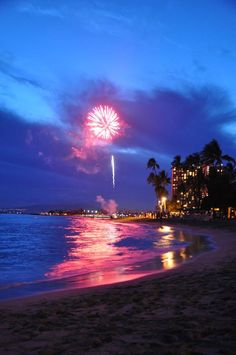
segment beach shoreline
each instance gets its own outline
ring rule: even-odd
[[[61,279],[43,280],[40,282],[32,283],[33,286],[42,285],[42,288],[37,291],[23,295],[24,292],[21,292],[22,295],[18,295],[8,298],[0,298],[0,309],[2,304],[12,304],[23,303],[35,299],[59,297],[62,295],[72,292],[84,293],[101,288],[109,288],[118,285],[124,285],[148,278],[155,277],[160,274],[170,272],[189,262],[193,262],[198,256],[216,248],[210,235],[204,232],[203,237],[207,239],[207,250],[203,250],[198,254],[193,256],[193,258],[187,258],[187,260],[177,262],[175,259],[173,267],[168,265],[169,269],[162,267],[145,272],[139,271],[139,273],[132,273],[117,277],[116,275],[112,276],[114,272],[110,271],[104,270],[105,273],[111,273],[111,277],[114,281],[110,282],[105,280],[104,284],[94,282],[94,285],[86,286],[82,286],[87,283],[85,281],[80,282],[80,278],[84,278],[87,274],[69,276]],[[199,236],[198,229],[192,230],[187,226],[172,226],[165,224],[161,224],[157,221],[150,220],[146,221],[139,220],[138,224],[150,225],[155,228],[162,228],[166,234],[165,228],[174,227],[175,232],[176,230],[183,231],[194,235]],[[71,284],[79,284],[79,286],[65,287],[49,287],[52,289],[49,291],[43,286],[52,283],[69,279],[72,280]],[[136,223],[137,221],[130,217],[128,220],[116,220],[113,222],[124,223]],[[31,286],[31,283],[27,284],[23,283],[22,287],[26,287]],[[144,262],[144,266],[147,262],[151,262],[155,259],[148,259]],[[179,248],[173,252],[178,253]],[[132,264],[128,264],[127,267],[134,265]],[[164,253],[159,255],[165,255],[165,251]],[[16,290],[19,286],[17,284]],[[13,292],[15,289],[13,286]],[[96,275],[94,271],[91,275],[94,273]]]
[[[89,287],[75,288],[41,292],[37,294],[33,295],[18,297],[11,299],[6,299],[0,300],[0,309],[5,306],[16,307],[19,303],[21,306],[28,303],[34,303],[34,301],[38,301],[63,297],[79,294],[86,294],[92,292],[100,292],[100,290],[108,290],[118,286],[127,286],[141,282],[145,280],[151,280],[168,276],[177,273],[191,271],[196,269],[200,270],[211,264],[211,268],[219,261],[224,259],[224,255],[227,254],[230,258],[236,256],[236,252],[234,253],[235,248],[230,244],[235,242],[236,247],[236,231],[234,241],[234,233],[224,229],[220,231],[210,227],[203,227],[195,226],[187,223],[181,224],[163,223],[153,220],[137,220],[132,218],[124,222],[126,223],[139,223],[143,224],[154,223],[158,226],[163,226],[167,225],[176,229],[186,231],[195,235],[202,235],[207,238],[209,238],[212,248],[197,255],[187,261],[167,270],[158,270],[149,275],[141,276],[131,280],[124,281],[106,284],[104,285],[97,285]],[[221,240],[226,234],[230,238],[225,245],[225,240]]]
[[[194,233],[211,236],[216,245],[214,250],[202,253],[189,262],[182,264],[178,267],[167,271],[126,282],[83,289],[66,290],[19,299],[0,302],[0,307],[4,321],[0,328],[0,342],[3,353],[14,352],[19,344],[25,353],[40,353],[44,344],[51,353],[62,351],[76,351],[80,353],[131,353],[138,354],[144,351],[151,354],[157,353],[157,348],[160,353],[189,354],[193,351],[197,354],[215,354],[224,349],[224,354],[236,353],[236,345],[233,339],[233,320],[231,314],[235,306],[234,300],[235,290],[234,284],[236,253],[236,232],[225,229],[206,228],[184,225],[176,225],[176,227],[190,231]],[[178,345],[179,349],[173,349],[173,344]]]
[[[155,275],[177,267],[182,263],[185,263],[200,254],[214,247],[210,237],[206,236],[201,236],[197,234],[193,237],[194,233],[179,227],[172,228],[172,227],[155,222],[156,223],[131,223],[136,226],[136,230],[140,230],[139,235],[143,233],[141,249],[148,250],[154,241],[157,241],[156,249],[160,248],[160,252],[140,255],[141,258],[131,258],[124,260],[119,265],[110,263],[109,267],[92,269],[85,272],[80,272],[74,273],[60,277],[41,279],[34,281],[10,284],[5,287],[0,288],[0,302],[21,299],[38,296],[50,293],[54,293],[73,290],[74,289],[90,289],[99,286],[118,284],[131,281],[145,277]],[[121,220],[112,221],[115,230],[120,228],[120,224],[128,225]],[[136,242],[135,238],[128,237],[127,240],[132,243]],[[169,234],[171,237],[171,241],[175,239],[175,243],[169,242]],[[138,238],[136,247],[139,251],[139,240]],[[155,239],[151,236],[155,233]],[[132,233],[132,227],[129,232]],[[131,219],[130,222],[135,222]],[[164,242],[164,247],[161,246]]]

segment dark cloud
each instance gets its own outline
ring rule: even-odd
[[[21,76],[8,73],[7,75],[11,77],[13,79],[21,83],[34,86],[40,88],[42,88],[42,85],[37,81],[36,80]]]
[[[70,121],[71,125],[80,129],[84,122],[87,112],[95,105],[103,103],[114,106],[123,121],[124,127],[123,136],[116,142],[123,147],[139,147],[143,149],[174,155],[177,152],[184,154],[201,148],[206,142],[214,137],[218,139],[224,144],[230,146],[230,141],[233,137],[225,136],[221,128],[225,124],[233,122],[236,116],[234,108],[226,92],[220,88],[212,86],[196,87],[187,87],[181,91],[166,89],[156,89],[151,92],[138,91],[129,96],[125,96],[114,86],[110,83],[105,81],[100,81],[96,82],[89,82],[85,90],[81,93],[71,96],[72,105],[68,104],[70,101],[68,96],[63,109],[63,116]]]
[[[20,74],[20,71],[13,65],[12,64],[12,59],[9,55],[10,59],[10,60],[7,61],[6,58],[2,59],[0,59],[0,73],[1,73],[20,83],[27,85],[30,85],[38,88],[42,88],[42,85],[36,80]]]
[[[8,201],[29,202],[31,195],[34,203],[39,202],[47,205],[50,200],[62,205],[68,202],[93,206],[97,195],[102,195],[106,198],[115,198],[121,207],[127,207],[134,208],[138,206],[145,208],[152,207],[154,202],[154,196],[151,189],[146,183],[147,170],[146,165],[148,159],[154,156],[164,169],[170,170],[170,162],[176,154],[186,155],[199,150],[213,138],[217,139],[225,153],[235,155],[235,147],[232,136],[227,136],[222,129],[222,125],[234,122],[236,115],[227,93],[215,87],[187,88],[181,91],[176,91],[168,89],[157,89],[149,93],[141,91],[126,96],[110,83],[105,81],[88,82],[85,89],[77,94],[68,95],[62,100],[61,115],[64,119],[65,127],[28,123],[20,118],[6,111],[0,111],[0,133],[1,167],[3,179],[0,188],[1,202]],[[110,145],[94,145],[86,142],[84,135],[84,126],[87,112],[96,104],[106,104],[113,105],[121,117],[123,128],[122,135]],[[110,156],[113,151],[115,155],[117,178],[117,188],[112,191],[110,163]],[[7,187],[10,192],[6,193]],[[23,190],[27,191],[24,196]]]
[[[0,136],[1,160],[12,164],[16,164],[27,167],[34,167],[42,170],[51,171],[66,176],[78,176],[78,172],[89,170],[91,165],[95,166],[95,160],[100,156],[98,151],[94,158],[92,154],[86,153],[84,157],[80,140],[76,141],[71,131],[53,126],[40,124],[30,123],[22,120],[13,114],[5,111],[0,111]]]
[[[73,152],[73,148],[78,151],[82,150],[81,141],[75,141],[69,130],[47,125],[29,123],[9,112],[2,110],[0,112],[0,149],[1,153],[0,160],[1,180],[0,193],[1,207],[7,207],[24,206],[28,204],[49,206],[53,205],[62,206],[85,206],[93,204],[97,195],[96,185],[102,194],[103,182],[107,183],[109,178],[106,173],[110,168],[109,163],[106,169],[104,169],[104,161],[109,161],[109,156],[103,146],[100,150],[94,151],[86,152],[86,156],[82,158]]]

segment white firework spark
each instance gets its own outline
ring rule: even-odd
[[[118,115],[117,114],[113,109],[112,107],[99,105],[101,106],[95,107],[88,114],[87,120],[88,119],[87,125],[90,129],[91,132],[97,137],[106,140],[110,140],[119,133],[120,126],[119,119]]]

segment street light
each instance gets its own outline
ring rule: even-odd
[[[166,210],[166,202],[167,198],[166,197],[162,197],[162,201],[161,199],[162,203],[162,212],[165,212]]]

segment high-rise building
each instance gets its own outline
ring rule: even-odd
[[[182,164],[179,166],[172,166],[172,199],[174,199],[181,208],[188,209],[192,209],[199,208],[204,197],[207,196],[207,190],[204,185],[200,185],[199,181],[201,177],[209,174],[209,166],[204,166],[200,165],[196,166],[188,167]]]

